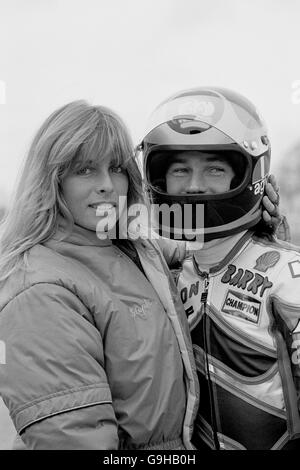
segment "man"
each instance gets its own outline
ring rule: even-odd
[[[197,218],[193,216],[189,221],[191,226],[188,234],[203,234],[204,244],[200,250],[190,242],[181,266],[176,269],[177,285],[188,316],[201,390],[200,406],[195,425],[194,443],[198,449],[297,449],[300,443],[300,255],[295,247],[277,240],[264,221],[268,219],[261,206],[270,166],[270,145],[264,123],[251,103],[240,95],[229,90],[212,87],[181,92],[162,103],[154,112],[150,129],[143,141],[145,177],[153,201],[160,204],[180,205],[183,215],[187,206],[202,206],[204,217],[202,226],[197,225]],[[170,218],[169,230],[171,238],[177,238],[181,228]],[[161,233],[166,232],[166,221],[159,220]]]

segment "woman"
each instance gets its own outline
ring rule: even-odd
[[[20,180],[14,202],[2,227],[1,254],[0,332],[6,347],[6,364],[0,367],[0,392],[27,449],[191,449],[190,440],[193,420],[197,406],[198,387],[185,313],[165,263],[151,241],[128,242],[105,237],[105,231],[124,216],[126,197],[129,205],[141,201],[141,184],[139,171],[133,158],[133,149],[127,130],[118,116],[108,108],[90,105],[83,101],[76,101],[56,110],[43,124],[33,141]]]

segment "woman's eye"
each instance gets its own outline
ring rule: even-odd
[[[179,167],[181,168],[174,168],[171,172],[172,174],[177,175],[183,175],[187,173],[188,171],[188,169],[183,167]]]
[[[121,166],[111,166],[111,168],[110,168],[113,173],[121,173],[125,172],[125,169]]]
[[[93,169],[94,168],[89,167],[86,167],[79,169],[76,173],[79,175],[87,176],[92,173]]]

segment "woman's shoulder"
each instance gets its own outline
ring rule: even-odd
[[[46,246],[38,244],[29,250],[27,258],[28,260],[28,266],[26,267],[25,276],[26,281],[30,283],[38,281],[40,282],[45,281],[51,282],[51,279],[54,283],[58,279],[71,277],[73,279],[79,276],[75,274],[84,269],[81,263],[67,256],[65,256],[57,251]]]
[[[23,292],[34,286],[41,285],[48,286],[49,290],[53,290],[54,285],[65,288],[76,294],[80,291],[80,287],[83,283],[83,279],[87,282],[87,273],[82,273],[84,267],[74,260],[68,258],[48,247],[40,244],[39,243],[26,252],[26,257],[25,266],[12,273],[4,283],[0,287],[0,310],[13,299]]]

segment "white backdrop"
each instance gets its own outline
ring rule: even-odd
[[[33,135],[44,118],[57,107],[71,100],[85,98],[95,103],[108,105],[121,114],[129,126],[136,142],[142,133],[147,116],[156,104],[173,92],[184,88],[209,84],[229,86],[243,93],[255,102],[268,123],[273,145],[273,167],[299,136],[298,126],[300,115],[300,66],[299,60],[300,36],[299,28],[300,0],[185,0],[114,0],[110,2],[103,0],[0,0],[0,103],[5,86],[5,104],[0,104],[0,188],[2,199],[10,194],[17,173],[17,169]]]

